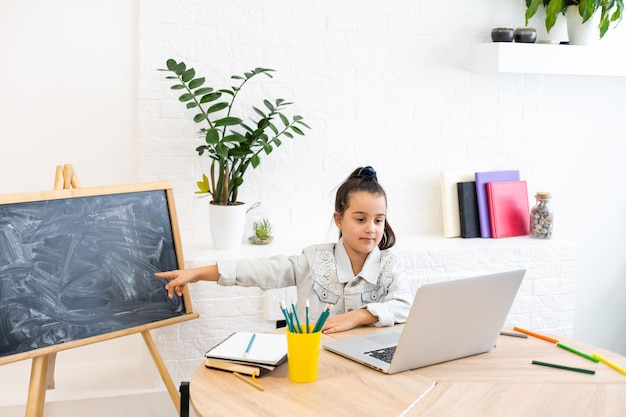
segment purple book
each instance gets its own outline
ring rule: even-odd
[[[506,171],[497,171],[475,172],[476,192],[481,235],[482,238],[489,238],[492,236],[491,231],[490,221],[488,200],[486,188],[486,183],[504,181],[515,181],[520,180],[519,170],[510,170]]]

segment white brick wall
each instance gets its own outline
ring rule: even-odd
[[[441,234],[438,176],[443,169],[483,170],[514,167],[520,169],[531,193],[536,191],[534,174],[535,148],[533,131],[541,85],[536,76],[498,76],[468,73],[473,43],[488,40],[493,25],[514,24],[523,17],[522,3],[481,0],[454,0],[435,6],[408,0],[391,2],[363,1],[266,1],[238,0],[227,3],[184,0],[167,1],[141,0],[140,5],[140,88],[139,93],[140,179],[173,181],[182,233],[185,243],[210,243],[206,200],[193,197],[194,185],[208,165],[208,158],[200,160],[193,149],[200,143],[189,111],[181,104],[160,71],[169,57],[184,61],[205,77],[210,85],[223,86],[229,76],[259,65],[276,69],[275,79],[251,83],[244,99],[255,104],[260,97],[293,99],[296,113],[301,114],[312,128],[303,139],[286,140],[284,145],[262,161],[260,168],[249,172],[239,197],[249,204],[259,201],[271,211],[286,238],[293,239],[304,234],[316,242],[328,227],[335,189],[354,167],[369,163],[377,170],[389,196],[391,220],[396,228],[410,234]]]

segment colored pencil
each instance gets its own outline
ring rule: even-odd
[[[514,327],[514,330],[534,337],[557,344],[559,342],[556,339],[543,335],[530,331],[518,327]]]
[[[292,306],[294,318],[295,318],[296,330],[297,333],[302,333],[302,329],[300,323],[297,313],[297,310],[293,301],[292,299],[291,307]]]
[[[601,356],[596,353],[593,353],[593,356],[602,362],[621,373],[626,376],[626,369],[625,369],[611,361]]]
[[[560,365],[544,362],[533,360],[532,359],[532,364],[544,366],[549,367],[577,372],[581,373],[590,374],[595,374],[595,371],[586,369],[570,367],[566,366]]]
[[[559,342],[557,342],[557,346],[561,348],[569,351],[583,357],[596,363],[599,362],[599,359],[570,347],[563,344]]]
[[[309,321],[309,310],[310,308],[309,301],[307,298],[306,303],[305,311],[306,315],[305,319],[306,321],[306,333],[308,333],[310,332]]]
[[[314,333],[322,330],[324,324],[329,315],[330,310],[330,306],[331,305],[327,304],[325,309],[320,316],[313,330]]]
[[[282,301],[280,301],[279,304],[281,310],[285,318],[286,323],[287,327],[292,333],[295,332],[292,321],[289,315],[285,306],[285,303]]]
[[[501,335],[513,337],[524,338],[528,338],[528,336],[527,334],[514,332],[501,331],[500,334]]]
[[[233,372],[233,375],[238,378],[252,386],[261,391],[264,391],[264,388],[256,381],[250,378],[245,377],[237,372]]]
[[[257,334],[253,333],[245,351],[243,356],[246,357],[248,357],[253,344],[255,339],[256,335]]]

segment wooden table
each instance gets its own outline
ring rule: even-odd
[[[386,375],[322,349],[320,353],[320,365],[317,382],[307,384],[289,382],[287,365],[283,365],[270,374],[259,379],[266,391],[259,391],[226,372],[206,369],[202,364],[192,375],[190,387],[192,405],[198,416],[328,416],[356,415],[381,417],[390,416],[519,416],[623,416],[626,412],[626,376],[602,363],[596,363],[540,339],[500,336],[496,348],[488,353],[392,375]],[[595,352],[626,368],[626,358],[608,351],[561,338],[562,343],[589,354]],[[536,360],[597,371],[595,375],[591,375],[534,365],[531,360]],[[328,336],[323,334],[322,342],[382,330],[368,327]]]

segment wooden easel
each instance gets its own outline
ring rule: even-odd
[[[56,358],[56,352],[33,357],[32,360],[30,380],[26,408],[26,417],[43,417],[45,401],[46,389],[55,389],[54,373]],[[140,332],[148,349],[178,413],[180,413],[180,397],[178,391],[151,335],[149,330]],[[80,183],[72,165],[68,164],[61,166],[57,166],[54,183],[54,190],[77,188],[81,187]]]

